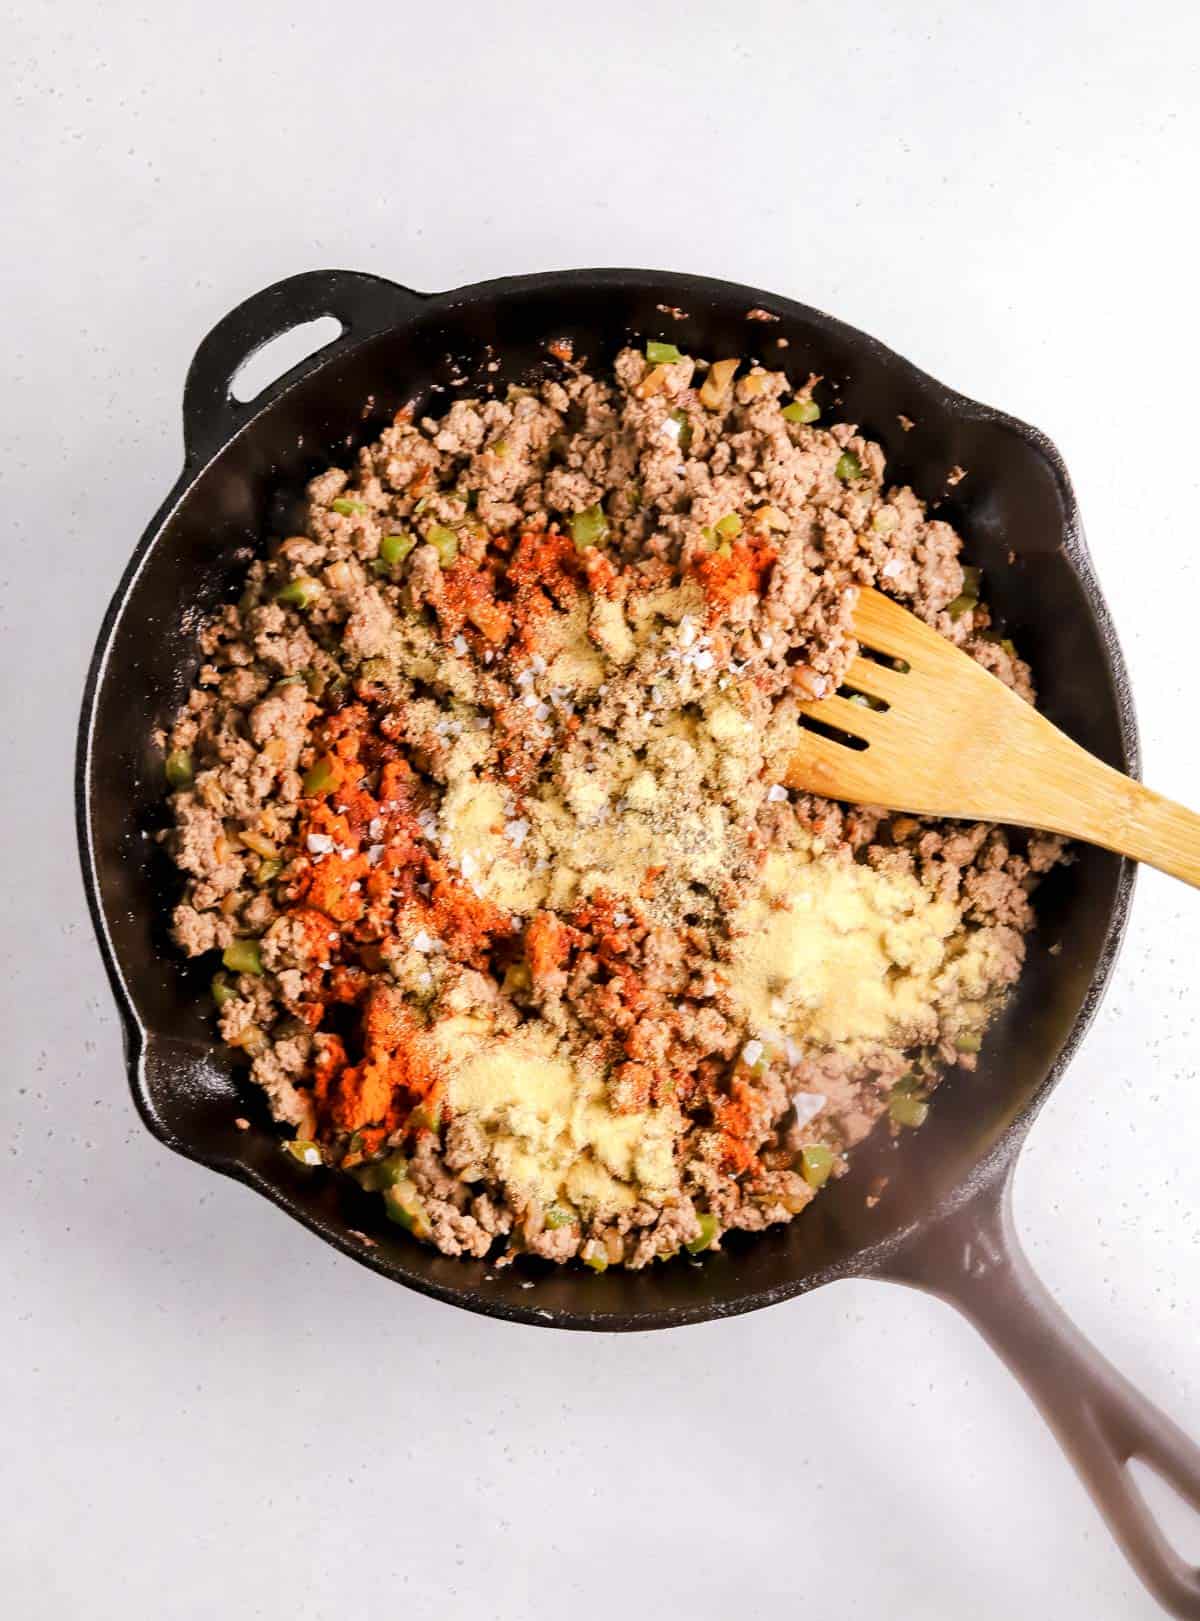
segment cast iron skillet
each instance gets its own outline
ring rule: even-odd
[[[703,355],[750,354],[825,378],[817,397],[885,445],[892,478],[909,481],[964,531],[969,557],[987,570],[989,595],[1032,662],[1047,715],[1113,767],[1137,771],[1137,741],[1127,673],[1087,552],[1069,477],[1055,449],[1040,432],[952,392],[877,342],[818,311],[754,289],[682,274],[608,270],[533,275],[427,296],[362,273],[314,271],[253,295],[217,325],[199,347],[184,389],[184,471],[137,547],[105,617],[84,694],[78,750],[78,821],[83,871],[98,937],[125,1026],[130,1086],[147,1127],[170,1148],[253,1187],[333,1245],[384,1275],[450,1303],[505,1319],[575,1329],[633,1330],[678,1326],[756,1309],[845,1276],[887,1277],[935,1292],[967,1313],[1032,1393],[1142,1579],[1174,1615],[1200,1618],[1200,1578],[1169,1547],[1125,1464],[1140,1456],[1200,1509],[1200,1451],[1085,1342],[1032,1274],[1016,1243],[1008,1204],[1013,1165],[1030,1124],[1082,1037],[1107,983],[1128,915],[1133,869],[1094,848],[1045,883],[1027,970],[974,1075],[948,1079],[922,1132],[863,1145],[850,1172],[789,1228],[729,1242],[726,1252],[631,1274],[545,1270],[528,1289],[530,1271],[443,1258],[389,1225],[350,1179],[304,1168],[281,1150],[262,1107],[212,1038],[207,965],[182,964],[163,931],[177,883],[150,835],[163,823],[161,754],[150,738],[186,694],[197,665],[196,631],[265,534],[288,531],[305,479],[372,438],[405,401],[438,413],[453,396],[522,377],[545,362],[544,341],[569,334],[579,354],[602,366],[629,335],[667,337]],[[326,314],[339,318],[343,333],[246,405],[232,399],[229,384],[244,361],[274,336]],[[958,462],[970,475],[947,496],[946,475]]]

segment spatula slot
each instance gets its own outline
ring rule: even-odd
[[[911,667],[905,659],[893,656],[860,643],[858,657],[876,664],[900,674],[910,674]]]
[[[871,692],[864,686],[856,684],[852,679],[848,679],[838,690],[838,695],[859,706],[878,712],[886,712],[891,708],[891,704],[883,698]]]
[[[864,751],[870,746],[865,739],[839,730],[834,727],[805,715],[800,717],[799,725],[802,730],[808,731],[829,741],[855,751]]]

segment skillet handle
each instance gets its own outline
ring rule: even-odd
[[[1147,1587],[1172,1616],[1200,1621],[1200,1570],[1186,1564],[1167,1540],[1127,1465],[1139,1458],[1200,1513],[1200,1448],[1168,1417],[1135,1389],[1080,1333],[1033,1272],[1018,1242],[1011,1214],[1010,1180],[1006,1175],[984,1188],[943,1222],[909,1242],[885,1269],[888,1276],[934,1294],[956,1306],[976,1327],[1027,1390],[1077,1470],[1121,1548]]]
[[[301,273],[254,293],[217,322],[198,347],[185,381],[183,415],[186,463],[192,464],[227,440],[251,414],[261,409],[262,399],[241,403],[231,396],[230,385],[245,361],[268,343],[297,326],[329,315],[340,321],[343,331],[319,353],[327,359],[422,308],[426,296],[379,277],[360,272],[326,270]],[[269,395],[312,360],[309,356],[270,386]]]

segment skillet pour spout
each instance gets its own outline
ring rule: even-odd
[[[1200,1575],[1174,1555],[1128,1473],[1128,1459],[1141,1456],[1200,1510],[1200,1458],[1195,1447],[1088,1346],[1033,1277],[1013,1238],[1007,1191],[1022,1140],[1088,1027],[1109,978],[1127,919],[1133,868],[1098,848],[1051,875],[1038,894],[1039,926],[1013,1000],[992,1028],[976,1073],[947,1078],[921,1131],[860,1145],[849,1171],[790,1227],[730,1242],[695,1265],[666,1264],[633,1275],[495,1267],[436,1254],[387,1221],[351,1179],[304,1166],[282,1151],[263,1104],[213,1037],[206,971],[178,959],[165,932],[177,880],[152,835],[164,825],[162,763],[151,739],[184,698],[199,664],[198,626],[225,599],[261,537],[292,527],[306,480],[377,436],[401,406],[438,414],[455,398],[529,378],[544,366],[547,340],[570,338],[575,354],[602,368],[629,339],[659,338],[701,355],[739,355],[821,378],[838,414],[884,445],[892,481],[909,485],[962,532],[971,561],[986,570],[991,604],[1033,665],[1047,717],[1116,770],[1137,775],[1136,729],[1125,666],[1091,566],[1070,481],[1057,451],[1039,431],[950,390],[875,340],[814,309],[761,290],[685,274],[617,269],[526,275],[428,296],[365,273],[316,270],[257,292],[217,323],[199,347],[185,386],[183,472],[139,542],[103,620],[84,695],[78,743],[77,819],[84,880],[101,949],[123,1022],[131,1089],[146,1126],[171,1149],[249,1185],[327,1242],[392,1280],[465,1309],[541,1326],[619,1331],[681,1326],[764,1307],[847,1275],[891,1278],[938,1293],[968,1314],[1031,1391],[1138,1573],[1172,1615],[1200,1619]],[[338,319],[341,334],[244,404],[230,386],[247,359],[274,338],[325,315]],[[971,477],[949,486],[956,465]]]

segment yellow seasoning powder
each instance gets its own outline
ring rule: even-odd
[[[662,1203],[679,1187],[674,1145],[682,1124],[675,1107],[616,1115],[608,1106],[603,1073],[584,1059],[562,1056],[554,1033],[543,1024],[529,1024],[506,1036],[495,1033],[484,1018],[467,1015],[442,1021],[432,1033],[449,1073],[447,1099],[455,1114],[476,1121],[486,1142],[490,1173],[517,1202],[567,1200],[588,1216],[609,1217],[643,1197]]]
[[[903,1045],[935,1039],[951,941],[961,926],[961,912],[952,902],[936,899],[914,878],[816,854],[810,849],[769,853],[757,885],[735,914],[730,993],[737,1008],[756,1032],[775,1030],[795,1040],[838,1049],[879,1042]]]

